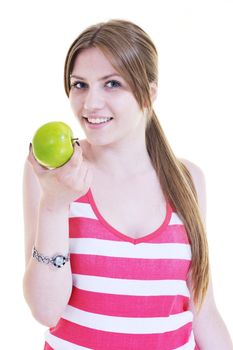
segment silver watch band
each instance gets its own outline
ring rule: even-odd
[[[50,264],[56,267],[56,268],[60,268],[65,265],[65,263],[69,261],[70,260],[70,256],[69,254],[66,256],[59,254],[57,254],[52,257],[45,256],[38,252],[34,245],[32,255],[32,257],[36,259],[39,262],[46,264]]]

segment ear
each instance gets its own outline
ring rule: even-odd
[[[157,90],[158,90],[156,82],[152,82],[151,84],[150,82],[150,94],[152,103],[154,102],[157,96]]]

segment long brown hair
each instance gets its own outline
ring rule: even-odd
[[[154,82],[158,84],[158,57],[156,48],[149,36],[144,30],[134,23],[124,20],[113,19],[106,22],[96,24],[89,27],[80,34],[75,40],[69,49],[66,57],[64,73],[64,81],[66,94],[69,96],[70,88],[70,75],[72,71],[75,59],[80,52],[87,48],[94,47],[98,48],[104,53],[111,63],[114,68],[121,74],[131,87],[132,91],[142,110],[146,107],[147,109],[146,142],[147,150],[160,182],[161,187],[165,197],[168,200],[183,222],[187,232],[192,252],[192,260],[190,269],[192,284],[193,298],[196,305],[200,308],[206,293],[209,281],[209,267],[208,246],[205,229],[200,213],[197,194],[191,175],[187,168],[174,154],[163,131],[158,119],[153,109],[150,94],[150,83]]]

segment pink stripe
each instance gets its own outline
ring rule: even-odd
[[[81,290],[75,287],[73,287],[72,295],[69,301],[69,305],[88,312],[112,316],[127,317],[164,317],[182,312],[188,310],[189,306],[189,299],[184,296],[163,296],[131,296],[111,294],[100,293]]]
[[[120,278],[144,280],[160,280],[173,279],[186,280],[188,271],[190,264],[190,260],[172,259],[149,259],[110,257],[94,255],[80,254],[70,254],[72,272],[76,274],[81,274],[114,278]]]
[[[89,189],[86,194],[79,198],[74,201],[74,202],[83,203],[89,203],[87,195],[87,193],[91,190]]]
[[[114,241],[122,241],[122,239],[114,234],[110,231],[103,225],[98,220],[94,219],[79,217],[73,217],[69,219],[70,238],[91,238],[104,239]],[[148,243],[189,243],[188,240],[186,231],[184,225],[171,225],[166,227],[161,235],[152,235]]]
[[[98,220],[94,219],[79,217],[71,217],[73,218],[69,218],[69,224],[70,238],[90,238],[105,239],[109,239],[113,241],[119,241],[119,238],[114,235],[105,228]]]
[[[111,332],[101,331],[81,326],[63,319],[60,320],[56,327],[49,330],[52,334],[77,345],[87,347],[91,349],[100,350],[106,349],[111,350],[125,350],[132,349],[136,350],[155,349],[160,350],[176,348],[187,343],[192,330],[192,326],[191,322],[175,331],[158,334],[126,334]]]
[[[45,341],[44,350],[55,350],[46,342]]]
[[[181,225],[174,225],[168,226],[164,232],[155,243],[180,243],[189,244],[188,235],[187,237],[187,232],[184,225],[183,224]]]

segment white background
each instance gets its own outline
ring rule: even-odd
[[[24,269],[24,245],[22,199],[22,174],[29,143],[35,130],[43,123],[53,120],[62,120],[71,126],[76,136],[83,137],[73,116],[63,88],[63,66],[66,53],[71,43],[81,31],[91,24],[114,18],[119,18],[133,21],[144,28],[155,42],[159,55],[159,95],[153,106],[176,156],[188,159],[201,167],[205,174],[207,187],[207,225],[215,298],[220,312],[231,334],[233,333],[232,297],[233,293],[232,272],[232,197],[233,193],[232,176],[232,154],[233,144],[231,119],[233,115],[232,98],[233,68],[232,34],[233,30],[233,2],[229,0],[210,1],[166,0],[134,2],[130,1],[71,1],[67,0],[13,1],[8,0],[0,9],[1,60],[0,71],[1,101],[0,105],[1,113],[0,145],[1,149],[1,264],[1,320],[4,324],[1,328],[1,343],[8,342],[8,349],[42,350],[44,342],[43,337],[46,328],[32,318],[30,311],[23,298],[22,289],[22,281]]]

